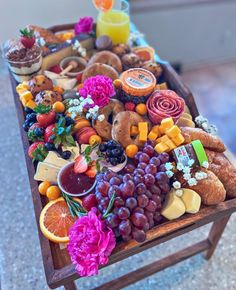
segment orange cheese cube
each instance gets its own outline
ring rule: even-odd
[[[139,137],[139,141],[144,142],[148,141],[147,140],[148,130],[148,123],[146,122],[140,122],[138,123]]]
[[[158,137],[160,136],[160,132],[159,127],[161,126],[158,125],[156,125],[152,127],[151,131],[158,134],[157,138]]]
[[[33,100],[34,98],[31,92],[30,91],[26,91],[24,92],[20,95],[20,99],[24,107],[25,105],[26,107],[26,103],[30,100]]]
[[[161,142],[157,144],[154,148],[156,152],[160,154],[161,153],[166,152],[170,149],[169,148],[165,143]]]
[[[178,146],[184,143],[185,140],[182,134],[181,133],[176,136],[177,137],[172,138],[172,141],[176,144],[174,145]]]
[[[159,127],[163,128],[161,129],[165,131],[173,126],[174,126],[174,122],[172,118],[170,117],[171,118],[166,118],[161,121],[161,126]]]
[[[153,141],[157,139],[158,135],[159,134],[155,133],[152,129],[148,135],[148,139]]]
[[[166,135],[170,137],[170,138],[174,138],[175,137],[179,134],[181,133],[181,131],[179,127],[175,125],[173,126],[167,130],[166,131]]]
[[[29,109],[33,109],[37,106],[36,105],[35,101],[31,100],[30,100],[26,103],[26,107],[31,108]]]
[[[135,136],[139,134],[139,131],[137,126],[131,126],[130,134],[131,136]]]
[[[176,148],[176,146],[173,141],[169,139],[169,140],[164,143],[168,146],[169,150],[167,151],[170,151]]]
[[[164,90],[168,89],[166,82],[162,83],[158,86],[160,86],[160,90]]]
[[[164,135],[165,134],[165,130],[167,130],[161,125],[160,124],[159,129],[160,135]]]

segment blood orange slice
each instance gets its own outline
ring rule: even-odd
[[[145,47],[137,47],[133,49],[135,54],[137,54],[143,62],[149,62],[147,61],[153,62],[154,60],[154,58],[155,52],[153,48],[149,46]]]
[[[97,9],[103,11],[101,12],[106,12],[112,9],[114,2],[114,0],[93,0],[93,3],[94,5]]]
[[[56,243],[65,243],[69,241],[69,230],[71,226],[72,226],[76,219],[71,216],[69,209],[65,200],[61,197],[57,199],[49,202],[43,209],[40,215],[40,219],[39,221],[41,230],[45,237],[52,241]]]

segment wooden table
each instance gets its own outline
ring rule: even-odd
[[[236,199],[232,199],[221,203],[216,206],[210,206],[201,208],[200,212],[194,215],[186,214],[177,220],[166,222],[150,230],[147,234],[147,239],[144,243],[140,244],[132,240],[126,243],[122,242],[117,246],[110,258],[108,266],[136,254],[191,231],[209,223],[213,222],[208,238],[162,259],[152,263],[102,285],[94,289],[120,289],[145,278],[151,275],[201,252],[206,252],[205,258],[210,259],[214,252],[223,232],[232,213],[236,211]],[[38,183],[34,179],[35,168],[27,153],[29,142],[27,136],[22,127],[24,119],[24,112],[18,96],[15,90],[17,84],[11,75],[11,81],[20,129],[21,136],[24,149],[31,190],[36,220],[40,242],[43,261],[47,282],[50,288],[56,288],[63,285],[66,290],[72,290],[77,289],[73,281],[79,278],[72,263],[66,249],[61,250],[59,245],[51,242],[43,236],[39,227],[39,218],[41,210],[46,203],[45,197],[41,196],[38,191]],[[163,81],[167,82],[169,88],[175,90],[179,95],[183,97],[190,110],[193,117],[195,117],[199,114],[193,97],[190,91],[182,82],[180,78],[168,63],[160,61],[163,68]],[[233,161],[233,156],[228,157]],[[142,39],[141,44],[144,44]]]

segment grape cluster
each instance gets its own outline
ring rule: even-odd
[[[107,217],[106,222],[109,227],[112,228],[117,238],[120,237],[126,242],[132,238],[138,242],[143,242],[146,238],[146,232],[162,220],[160,212],[165,195],[169,192],[170,188],[169,183],[169,179],[165,172],[165,163],[169,161],[169,156],[167,153],[157,154],[154,149],[152,143],[147,142],[142,150],[137,153],[134,158],[132,163],[128,163],[120,174],[109,171],[97,176],[96,196],[98,204],[98,208],[101,213],[105,213],[112,195],[115,194],[114,202],[111,214]]]

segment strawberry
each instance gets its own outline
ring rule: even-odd
[[[55,135],[53,131],[53,130],[56,126],[56,124],[51,124],[53,125],[49,125],[45,130],[44,135],[44,142],[47,143],[53,143],[54,139],[53,136]]]
[[[89,194],[89,195],[83,198],[82,203],[83,208],[87,210],[88,211],[92,209],[94,207],[96,207],[97,203],[96,197],[95,194]]]
[[[33,46],[35,42],[35,39],[33,31],[26,28],[21,30],[20,31],[21,35],[20,40],[24,47],[28,49],[31,49]]]
[[[135,104],[131,102],[127,102],[126,104],[125,102],[125,110],[128,111],[135,111],[135,107],[136,105]]]
[[[35,123],[32,125],[31,126],[29,129],[29,132],[34,131],[35,128],[41,128],[42,127],[39,123]]]
[[[46,158],[47,154],[47,151],[44,145],[46,144],[43,142],[35,142],[31,144],[28,150],[28,153],[29,157],[35,160],[42,161]]]
[[[87,171],[88,169],[88,164],[85,157],[82,155],[79,156],[75,159],[74,170],[75,173],[83,173]]]
[[[96,161],[92,161],[90,164],[88,170],[84,173],[90,178],[95,178],[95,177],[97,173]]]
[[[53,111],[51,106],[47,106],[40,104],[33,110],[37,113],[37,114],[36,118],[38,122],[41,126],[45,128],[55,122],[56,116],[55,112]]]

